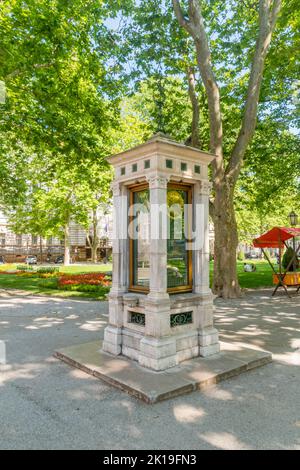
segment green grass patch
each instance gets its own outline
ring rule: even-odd
[[[246,260],[243,262],[237,260],[237,267],[239,283],[242,288],[248,288],[253,289],[273,286],[272,275],[273,271],[267,261],[263,260]],[[244,272],[244,262],[249,263],[253,263],[256,267],[256,271],[252,272]],[[210,281],[212,284],[213,274],[213,262],[210,262]],[[276,263],[275,268],[276,270]]]
[[[53,295],[63,297],[84,297],[102,300],[106,299],[107,288],[101,289],[97,292],[81,292],[74,290],[62,290],[57,288],[57,278],[44,279],[37,277],[24,277],[13,274],[0,274],[0,288],[26,290],[36,294],[42,294]],[[252,288],[252,289],[272,286],[272,270],[266,261],[262,260],[251,260],[256,266],[256,271],[251,273],[243,271],[243,262],[237,262],[238,274],[240,285],[244,288]],[[107,272],[112,270],[112,264],[97,265],[67,266],[69,267],[60,266],[60,272],[74,274],[78,274],[90,272]],[[16,265],[3,265],[0,270],[11,270],[16,269]],[[213,262],[210,262],[210,268],[211,282],[213,273]]]
[[[59,271],[63,273],[78,274],[92,272],[107,272],[112,271],[112,265],[113,264],[110,263],[106,264],[85,265],[78,265],[72,266],[74,265],[66,266],[61,266]]]
[[[57,278],[55,277],[51,277],[47,279],[41,278],[37,276],[33,277],[25,277],[15,274],[0,274],[0,288],[9,289],[16,289],[29,291],[34,294],[54,295],[61,297],[81,297],[101,300],[105,300],[108,289],[106,288],[98,288],[98,290],[90,291],[88,287],[84,287],[84,291],[71,290],[65,289],[58,289]],[[83,272],[96,272],[93,266],[83,266],[83,268],[90,268],[91,269],[66,271],[73,274],[79,274]],[[2,266],[2,271],[10,271],[16,269],[15,266],[11,265],[9,267],[6,265]],[[66,272],[62,268],[60,272]],[[104,272],[110,271],[107,268]],[[82,268],[77,266],[72,268]],[[102,272],[98,269],[97,271]]]

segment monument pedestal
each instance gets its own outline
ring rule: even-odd
[[[212,296],[191,293],[175,294],[159,301],[143,294],[128,293],[119,297],[117,308],[123,314],[122,326],[110,325],[105,329],[103,347],[103,351],[116,355],[122,355],[134,360],[144,367],[159,371],[173,367],[186,360],[199,356],[205,357],[219,352],[218,331],[213,327],[212,314]],[[112,300],[112,308],[116,309],[116,303]]]
[[[115,356],[103,352],[101,341],[96,341],[61,349],[54,354],[57,358],[97,378],[114,387],[147,403],[151,404],[195,391],[201,391],[220,382],[271,362],[273,357],[268,352],[246,348],[227,343],[221,343],[221,350],[219,354],[215,354],[205,358],[199,357],[181,362],[178,366],[159,372],[154,372],[148,368],[142,367],[136,362],[121,355]]]

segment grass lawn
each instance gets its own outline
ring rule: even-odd
[[[105,299],[105,294],[101,292],[83,292],[58,290],[54,279],[28,278],[10,274],[0,274],[0,288],[27,290],[35,294],[53,295],[61,297],[71,297],[94,298],[101,300]],[[244,272],[243,267],[243,262],[237,262],[239,281],[242,288],[259,288],[272,286],[272,270],[266,261],[262,260],[251,260],[256,266],[256,271],[252,273]],[[60,272],[76,274],[91,272],[107,272],[112,270],[112,264],[100,264],[96,265],[73,265],[66,267],[60,265]],[[1,265],[0,270],[15,269],[17,265]],[[211,281],[213,270],[213,262],[211,262],[210,269]]]
[[[112,265],[113,264],[110,263],[106,264],[85,265],[76,265],[64,266],[60,266],[60,272],[75,274],[77,274],[89,272],[107,272],[112,271]]]
[[[244,272],[243,266],[243,262],[238,261],[237,263],[238,277],[241,288],[252,288],[252,289],[265,287],[269,287],[273,286],[272,279],[272,274],[273,272],[267,261],[263,260],[245,260],[245,262],[249,262],[256,265],[256,272]],[[213,262],[211,262],[210,267],[210,274],[211,282],[213,275]],[[276,270],[276,264],[275,267]]]
[[[28,278],[19,276],[12,274],[0,274],[0,288],[27,290],[34,294],[53,295],[61,297],[73,297],[90,298],[102,300],[106,299],[106,293],[102,292],[84,292],[64,290],[57,289],[55,279]],[[75,265],[66,267],[60,266],[60,272],[78,274],[89,272],[106,272],[111,271],[113,265],[109,264],[101,265]],[[0,265],[0,271],[11,270],[16,269],[17,264]]]

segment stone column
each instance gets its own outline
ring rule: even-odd
[[[128,191],[126,187],[115,181],[112,185],[113,194],[114,216],[114,229],[112,245],[113,260],[112,279],[112,287],[109,296],[109,325],[105,328],[104,335],[103,350],[112,354],[117,355],[121,354],[123,315],[123,295],[128,291],[129,275],[128,271],[129,267],[128,230]]]
[[[162,370],[176,365],[176,344],[175,339],[171,337],[170,318],[170,300],[167,290],[167,190],[168,178],[157,174],[148,176],[150,195],[150,228],[151,232],[150,249],[150,289],[145,302],[145,313],[146,319],[145,330],[145,334],[140,343],[139,363],[143,366],[151,368],[155,370]]]
[[[219,352],[218,332],[213,326],[213,297],[209,285],[209,196],[211,188],[211,184],[207,181],[198,181],[194,187],[194,230],[195,234],[193,256],[193,290],[195,294],[199,294],[199,300],[196,323],[199,330],[199,336],[200,356],[207,356]]]

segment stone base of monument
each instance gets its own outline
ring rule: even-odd
[[[95,341],[64,348],[55,352],[55,357],[125,392],[150,404],[154,403],[208,387],[219,382],[264,365],[272,361],[272,356],[269,352],[247,348],[234,344],[221,342],[221,350],[219,354],[203,358],[199,357],[183,362],[179,365],[161,372],[156,372],[142,367],[136,362],[121,356],[112,356],[102,351],[102,342]]]

